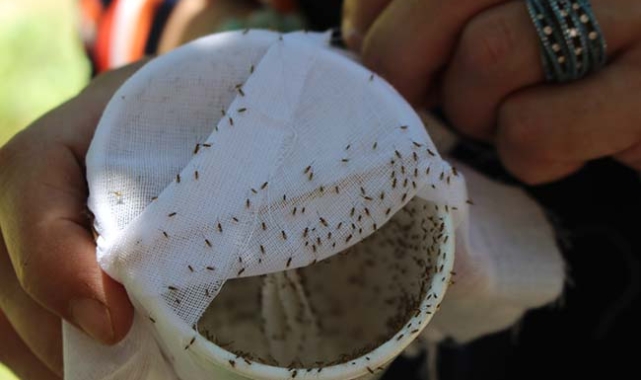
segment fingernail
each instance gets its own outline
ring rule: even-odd
[[[72,316],[77,325],[86,333],[93,338],[102,342],[107,343],[113,340],[114,334],[111,317],[109,312],[105,305],[93,299],[82,299],[73,301],[71,305],[71,310]]]
[[[341,27],[342,35],[343,39],[347,45],[349,47],[354,50],[359,51],[363,40],[363,36],[359,30],[355,28],[351,21],[347,20],[343,22]]]

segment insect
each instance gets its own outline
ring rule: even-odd
[[[172,217],[178,214],[175,212],[173,212],[169,214],[168,213],[168,217]]]
[[[261,186],[260,189],[263,190],[268,186],[268,182],[264,182]]]
[[[281,233],[284,240],[287,240],[287,235],[283,229],[281,232]]]
[[[199,173],[197,170],[194,172],[194,176],[195,180],[198,180],[199,178]]]
[[[177,174],[176,177],[176,182],[179,183],[181,182],[181,178],[180,174]]]
[[[377,149],[378,143],[376,142],[374,142],[372,146],[372,149],[375,150]]]
[[[205,239],[205,242],[207,246],[211,248],[212,247],[212,243],[207,239]]]
[[[243,112],[247,111],[247,108],[240,108],[236,111],[239,113],[243,113]]]
[[[195,335],[185,347],[185,350],[189,349],[192,346],[196,339],[196,337]]]
[[[260,245],[260,249],[262,254],[265,254],[265,249],[263,245]]]
[[[287,268],[289,268],[291,264],[293,258],[291,257],[287,260],[286,267]]]
[[[234,122],[232,117],[229,117],[229,122],[231,126],[234,126]]]
[[[200,148],[200,144],[198,142],[195,146],[193,153],[195,155],[199,152]]]

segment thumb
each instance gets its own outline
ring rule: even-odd
[[[43,117],[13,139],[0,152],[0,225],[13,268],[22,287],[31,297],[45,308],[76,325],[94,338],[105,343],[115,343],[125,336],[132,322],[133,310],[124,288],[101,270],[95,258],[95,247],[85,206],[87,194],[84,172],[84,158],[98,120],[110,98],[118,87],[143,64],[139,63],[101,76],[78,96]]]

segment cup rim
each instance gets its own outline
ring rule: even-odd
[[[354,379],[378,372],[410,345],[429,323],[439,308],[451,280],[454,261],[454,227],[451,213],[438,208],[434,215],[443,220],[445,235],[451,236],[444,242],[440,242],[442,254],[437,254],[435,267],[444,266],[432,278],[429,290],[419,305],[420,312],[409,318],[397,332],[384,343],[367,353],[346,362],[323,367],[301,368],[289,368],[273,366],[241,357],[208,340],[198,332],[189,349],[189,354],[203,362],[249,379],[281,380],[286,378],[307,379],[318,379],[321,372],[326,380]],[[194,338],[194,330],[181,319],[159,298],[147,298],[144,306],[152,315],[164,317],[155,319],[156,328],[161,322],[163,330],[187,343]],[[418,326],[409,335],[403,332],[410,322]],[[359,362],[367,362],[366,366],[355,365]],[[428,294],[434,295],[428,298]]]

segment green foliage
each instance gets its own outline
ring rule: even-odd
[[[78,92],[87,81],[89,70],[77,32],[77,20],[72,1],[36,0],[0,0],[0,110],[0,145],[7,141],[13,134],[49,110]]]

